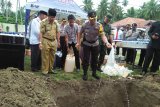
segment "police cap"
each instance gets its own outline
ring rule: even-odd
[[[90,18],[96,17],[96,12],[95,11],[92,11],[88,12],[88,17],[92,17]]]
[[[48,13],[49,16],[56,16],[57,13],[55,9],[49,8]]]

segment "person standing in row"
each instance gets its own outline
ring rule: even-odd
[[[63,18],[60,26],[60,42],[62,54],[61,63],[61,67],[63,70],[65,63],[67,52],[67,46],[65,38],[65,32],[66,20],[67,19]]]
[[[109,54],[111,49],[110,48],[106,48],[106,46],[101,37],[99,37],[99,52],[100,56],[99,57],[97,70],[101,72],[103,72],[101,69],[101,65],[103,64],[106,53],[106,49],[108,54]],[[111,45],[113,41],[112,39],[111,30],[111,25],[109,23],[111,19],[111,17],[112,16],[108,15],[104,17],[104,19],[103,23],[102,23],[105,35],[108,40]]]
[[[99,48],[99,44],[98,37],[101,36],[103,41],[107,47],[111,47],[111,45],[109,44],[107,39],[103,31],[103,26],[99,23],[96,21],[96,12],[94,11],[92,11],[88,13],[88,15],[89,21],[83,24],[81,30],[80,35],[78,37],[78,42],[77,47],[79,46],[80,42],[80,37],[81,37],[83,33],[84,35],[83,40],[82,45],[83,43],[83,49],[84,53],[83,60],[83,80],[87,80],[88,78],[87,73],[89,65],[90,59],[90,54],[91,56],[91,60],[92,76],[96,79],[100,79],[100,78],[96,73],[98,60]]]
[[[37,17],[32,20],[31,21],[29,25],[27,37],[29,40],[31,51],[31,69],[33,72],[37,71],[41,69],[41,51],[39,47],[40,41],[39,41],[40,25],[41,21],[47,17],[47,12],[43,11],[39,11],[38,16],[39,17]]]
[[[160,62],[160,21],[157,21],[153,23],[150,28],[148,32],[149,35],[151,39],[148,45],[146,54],[145,59],[142,70],[142,74],[144,75],[148,72],[148,68],[153,57],[153,59],[152,64],[150,70],[151,73],[155,73],[159,68]]]
[[[77,42],[77,38],[79,34],[78,29],[78,24],[75,23],[75,19],[74,14],[73,16],[72,14],[68,16],[68,23],[65,28],[66,41],[68,49],[72,47],[74,52],[75,59],[77,71],[80,71],[80,63],[79,52],[76,46]]]
[[[40,33],[41,31],[40,38],[40,45],[39,45],[42,50],[42,74],[46,75],[47,74],[49,73],[47,72],[53,72],[54,55],[57,47],[57,43],[58,43],[58,47],[60,47],[60,39],[59,41],[60,34],[58,25],[55,21],[56,13],[57,13],[55,9],[51,9],[51,7],[48,11],[48,18],[47,18],[41,22]]]

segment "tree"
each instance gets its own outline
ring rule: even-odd
[[[131,8],[127,10],[127,17],[136,17],[136,15],[134,7],[131,7]]]
[[[101,0],[99,7],[98,5],[97,15],[99,19],[103,19],[105,15],[106,16],[109,12],[108,9],[109,11],[109,5],[108,0]]]
[[[112,16],[112,20],[113,22],[119,20],[123,18],[123,8],[117,4],[121,3],[117,0],[112,0],[109,7],[109,12]]]
[[[5,1],[3,0],[0,1],[0,6],[2,14],[3,16],[5,12]]]
[[[12,6],[12,3],[10,1],[6,1],[6,19],[8,22],[8,18],[10,15],[11,10]]]
[[[160,17],[160,4],[158,4],[158,1],[152,0],[150,0],[150,1],[146,3],[142,9],[143,14],[145,19],[159,19]]]
[[[84,5],[84,11],[88,12],[92,10],[93,4],[92,0],[85,0],[83,1]]]
[[[128,4],[128,0],[123,0],[122,4],[123,6],[127,6]]]

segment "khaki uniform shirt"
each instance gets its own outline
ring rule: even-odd
[[[59,33],[59,28],[57,23],[55,22],[54,21],[51,25],[49,22],[47,17],[46,19],[45,19],[41,22],[40,31],[42,34],[42,38],[44,38],[52,41],[56,40],[56,37],[58,31]]]

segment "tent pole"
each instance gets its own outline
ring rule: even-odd
[[[18,0],[17,0],[16,11],[16,19],[15,23],[16,21],[15,26],[15,31],[18,32],[18,18],[17,20],[18,14]]]

